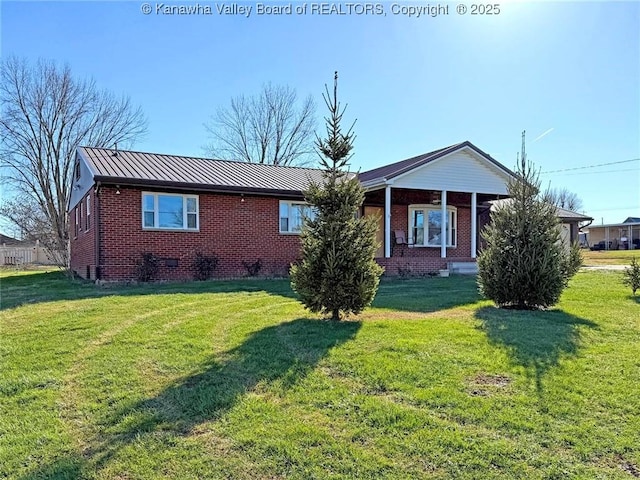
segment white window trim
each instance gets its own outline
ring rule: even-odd
[[[292,205],[302,205],[308,207],[312,207],[307,202],[294,200],[280,200],[278,208],[278,230],[280,234],[285,235],[300,235],[301,231],[283,230],[281,228],[281,218],[280,214],[283,204],[286,204],[290,209]]]
[[[143,191],[141,195],[141,222],[143,230],[152,231],[183,231],[194,232],[199,231],[200,224],[199,211],[199,195],[179,194],[160,192],[155,192]],[[159,227],[158,196],[168,196],[181,197],[183,204],[183,227]],[[152,227],[145,226],[145,210],[144,199],[146,195],[153,196],[154,200],[154,226]],[[195,199],[196,203],[196,228],[187,228],[188,222],[188,213],[195,213],[193,212],[187,212],[187,199]]]
[[[408,243],[412,246],[418,248],[441,248],[441,244],[415,244],[413,236],[414,227],[412,223],[413,212],[416,210],[425,210],[425,227],[424,236],[425,240],[428,239],[428,211],[431,210],[441,212],[442,208],[441,205],[429,204],[412,204],[408,206]],[[445,246],[448,248],[457,248],[457,242],[458,228],[457,224],[458,220],[458,213],[456,207],[447,205],[447,211],[450,219],[451,212],[455,213],[455,234],[452,239],[452,243]],[[452,237],[451,232],[452,226],[450,221],[447,221],[448,237]]]
[[[90,206],[90,196],[89,194],[86,198],[86,208],[85,227],[85,231],[89,231],[91,226],[90,224],[91,218],[90,220],[91,215]]]

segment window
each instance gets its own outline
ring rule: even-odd
[[[143,228],[165,229],[178,230],[199,230],[198,196],[192,195],[164,194],[157,193],[143,192],[142,197],[142,224]]]
[[[75,179],[78,180],[81,178],[81,172],[80,161],[78,160],[76,160],[75,167]]]
[[[442,211],[440,206],[432,205],[409,205],[409,244],[413,243],[416,246],[427,246],[440,247],[443,227],[442,223]],[[446,246],[451,247],[455,247],[457,242],[457,211],[455,207],[447,207],[448,220],[445,227],[446,231]]]
[[[82,200],[81,200],[76,209],[77,209],[77,216],[78,214],[77,223],[77,228],[80,233],[81,231],[83,222],[82,220],[83,204]]]
[[[300,232],[305,218],[312,219],[316,216],[311,206],[302,202],[280,201],[279,228],[280,233],[296,233]]]
[[[75,207],[74,211],[75,215],[75,224],[74,237],[76,237],[78,236],[79,226],[79,220],[78,207]]]
[[[90,218],[91,214],[90,205],[90,196],[88,195],[86,199],[86,212],[85,223],[86,221],[85,229],[87,232],[90,228]]]

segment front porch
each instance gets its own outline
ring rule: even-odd
[[[404,276],[432,274],[445,269],[451,270],[454,266],[458,271],[473,272],[467,265],[475,263],[481,243],[480,232],[489,219],[490,206],[489,201],[497,199],[500,194],[488,194],[473,192],[455,192],[443,190],[426,190],[388,187],[367,192],[364,205],[364,215],[377,215],[379,221],[378,234],[379,247],[376,260],[385,270],[385,274],[391,276]]]
[[[451,263],[475,262],[481,241],[479,232],[489,220],[490,210],[488,202],[507,196],[507,183],[515,177],[512,172],[468,141],[359,174],[359,178],[366,191],[363,214],[378,216],[378,240],[380,247],[377,253],[377,261],[385,267],[387,275],[398,275],[404,273],[425,274],[448,268]]]

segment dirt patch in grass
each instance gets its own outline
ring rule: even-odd
[[[454,308],[450,309],[445,309],[433,312],[418,312],[391,310],[382,310],[374,309],[368,310],[353,318],[360,321],[376,321],[399,320],[415,320],[438,319],[445,318],[449,320],[458,319],[466,319],[469,315],[469,309],[461,308]]]
[[[468,380],[468,387],[467,389],[470,395],[475,396],[488,396],[496,392],[497,390],[504,389],[510,385],[512,381],[510,377],[503,375],[499,375],[479,374]]]
[[[640,468],[636,465],[620,456],[619,458],[619,466],[622,470],[636,478],[640,478]]]

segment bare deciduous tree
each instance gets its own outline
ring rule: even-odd
[[[127,97],[120,98],[105,90],[98,89],[93,80],[79,80],[73,77],[69,66],[60,67],[55,62],[40,60],[34,65],[23,59],[13,57],[4,60],[0,65],[0,100],[2,107],[0,122],[0,153],[3,168],[2,176],[17,193],[15,199],[3,203],[0,213],[29,237],[39,239],[46,248],[57,257],[61,254],[66,262],[68,231],[66,210],[69,199],[76,148],[80,145],[106,147],[118,143],[129,146],[146,131],[146,120],[140,108],[134,108]]]
[[[583,201],[574,193],[565,188],[549,188],[544,194],[544,200],[558,207],[577,212],[583,208]]]
[[[205,126],[212,140],[206,148],[208,154],[215,158],[285,166],[290,165],[299,165],[307,163],[313,151],[315,124],[315,104],[311,96],[307,97],[298,108],[297,103],[297,93],[289,87],[266,84],[258,96],[247,97],[243,95],[232,98],[229,108],[220,108]]]

